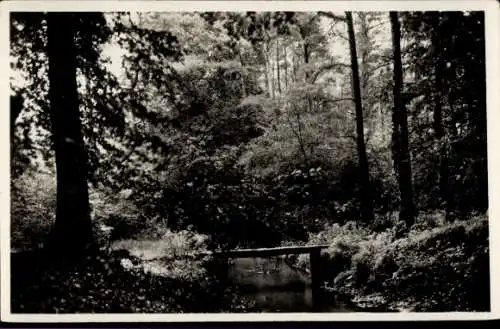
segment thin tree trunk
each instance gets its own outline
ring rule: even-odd
[[[296,65],[297,67],[296,60],[297,62],[295,53],[292,53],[292,74],[293,78],[292,81],[295,82],[296,80]]]
[[[281,95],[282,90],[281,89],[280,73],[279,56],[279,38],[276,38],[276,56],[277,74],[278,91]]]
[[[390,16],[393,44],[394,76],[393,97],[394,95],[394,113],[393,118],[398,140],[398,144],[396,150],[398,154],[396,163],[401,199],[400,219],[406,222],[408,226],[412,225],[414,221],[415,211],[413,200],[412,179],[410,158],[408,142],[408,128],[406,108],[402,97],[403,79],[400,41],[401,37],[400,24],[397,12],[390,12]]]
[[[304,63],[307,64],[309,63],[310,56],[309,45],[307,41],[305,39],[304,41],[303,49],[304,53]],[[308,111],[311,112],[313,107],[312,99],[311,98],[309,94],[305,97],[307,98],[308,107]],[[306,84],[309,83],[309,74],[308,69],[306,66],[305,78],[305,82]]]
[[[307,64],[308,64],[310,59],[309,44],[306,42],[308,41],[304,41],[303,47],[304,57],[304,63]],[[307,68],[306,67],[305,76],[305,81],[303,82],[308,83],[309,81],[309,73]]]
[[[363,45],[360,50],[361,50],[361,91],[363,95],[366,95],[369,81],[369,71],[368,58],[370,54],[370,39],[368,33],[368,25],[366,15],[367,14],[363,12],[359,12],[360,25],[361,29],[360,34],[362,40],[361,44]]]
[[[360,85],[359,71],[357,57],[356,43],[352,16],[352,12],[346,12],[346,20],[348,28],[350,52],[352,75],[352,82],[354,97],[356,116],[356,127],[357,137],[356,135],[357,148],[359,159],[359,166],[361,173],[361,215],[364,222],[367,223],[372,222],[374,218],[372,197],[369,173],[369,168],[364,137],[363,112]]]
[[[362,101],[364,112],[364,117],[368,119],[366,123],[367,136],[366,136],[369,141],[374,129],[374,119],[372,111],[373,111],[373,107],[369,105],[370,103],[368,87],[369,87],[369,80],[370,76],[368,59],[370,55],[371,49],[371,45],[370,41],[368,24],[367,19],[367,14],[364,12],[359,12],[358,14],[360,26],[360,39],[358,43],[361,55],[360,75],[361,79],[360,86],[362,96]]]
[[[299,144],[304,157],[304,160],[306,163],[307,166],[308,160],[307,153],[306,152],[302,134],[302,128],[300,116],[299,111],[296,110],[296,117],[298,128]]]
[[[264,47],[264,52],[266,63],[268,78],[269,86],[270,90],[269,91],[270,95],[274,100],[275,96],[274,77],[274,66],[272,62],[270,57],[271,57],[269,53],[270,51],[271,40],[268,38],[264,41],[265,49]]]
[[[269,62],[267,45],[267,41],[264,40],[262,47],[263,55],[265,63],[265,79],[268,97],[271,97],[272,93],[272,88],[271,84]]]
[[[304,159],[306,166],[308,165],[308,158],[302,134],[302,128],[300,114],[298,110],[295,105],[292,105],[295,113],[295,117],[297,124],[297,132],[294,128],[294,126],[290,118],[290,114],[288,114],[288,118],[292,131],[295,135],[299,144],[299,147]]]
[[[271,76],[272,94],[272,98],[274,99],[276,95],[276,75],[274,65],[275,64],[271,62],[271,71],[272,75]]]
[[[287,52],[287,48],[288,47],[284,46],[284,60],[285,58],[284,65],[284,74],[285,74],[284,78],[285,86],[285,90],[288,90],[288,63]]]
[[[87,247],[93,242],[89,203],[87,179],[87,161],[82,134],[82,128],[79,115],[76,74],[76,57],[74,45],[74,19],[70,13],[48,13],[48,44],[49,78],[50,85],[49,94],[51,109],[52,132],[56,159],[57,183],[57,199],[56,220],[49,245],[52,252],[60,253],[73,256]]]

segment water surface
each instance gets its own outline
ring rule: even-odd
[[[230,266],[229,274],[230,282],[240,288],[244,298],[252,301],[260,309],[265,312],[352,312],[353,309],[348,302],[339,300],[339,298],[333,294],[324,292],[321,297],[319,305],[313,305],[312,292],[310,284],[310,278],[308,274],[304,272],[293,268],[284,262],[282,258],[277,257],[273,258],[244,258],[232,260],[232,266]]]

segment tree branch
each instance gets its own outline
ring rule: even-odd
[[[290,117],[290,113],[288,113],[287,118],[290,125],[290,127],[292,131],[296,137],[298,141],[300,150],[302,153],[304,157],[305,162],[307,163],[308,161],[308,157],[305,148],[303,140],[302,133],[301,122],[300,115],[296,107],[294,105],[294,109],[298,126],[298,131],[295,130],[291,121]]]
[[[346,101],[354,101],[354,99],[352,98],[339,98],[337,99],[332,99],[327,101],[330,103],[332,103]]]
[[[339,16],[330,12],[327,12],[322,11],[318,12],[319,15],[323,15],[324,16],[332,19],[337,21],[346,22],[346,18],[341,16]]]
[[[343,63],[330,63],[332,64],[328,64],[321,67],[314,73],[312,79],[311,78],[311,83],[315,83],[318,77],[323,73],[328,70],[335,69],[333,68],[340,67],[350,67],[350,65]]]
[[[341,34],[334,31],[332,31],[328,32],[334,36],[337,36],[347,41],[349,40],[348,37],[345,36]]]
[[[368,26],[367,29],[368,30],[370,31],[379,27],[380,26],[387,25],[388,23],[384,21],[383,21],[379,23],[371,26]]]
[[[387,66],[392,65],[392,62],[385,62],[373,68],[366,73],[371,74],[379,69],[380,69]]]

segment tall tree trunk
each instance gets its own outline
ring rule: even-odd
[[[309,43],[308,45],[307,41],[304,41],[303,47],[304,55],[304,63],[309,63],[310,52],[309,51]]]
[[[413,200],[412,179],[410,158],[408,142],[408,128],[406,108],[402,97],[403,81],[401,50],[400,41],[401,37],[400,24],[397,12],[390,12],[390,17],[392,34],[393,48],[394,74],[394,82],[393,91],[394,103],[393,122],[395,130],[394,136],[397,138],[397,144],[395,150],[397,153],[396,164],[401,198],[400,219],[406,222],[408,226],[412,225],[414,221],[415,211]]]
[[[295,48],[292,53],[292,64],[293,64],[292,68],[292,72],[293,76],[292,81],[295,83],[297,80],[297,69],[299,65],[299,59],[296,52],[297,51],[296,49],[298,48]]]
[[[363,221],[367,223],[372,222],[374,218],[372,194],[369,176],[369,168],[364,137],[363,111],[361,95],[358,62],[357,57],[356,42],[353,23],[352,14],[351,12],[346,12],[346,20],[348,28],[349,42],[351,63],[352,75],[352,84],[354,96],[356,119],[356,127],[357,137],[356,135],[357,148],[359,159],[359,166],[361,174],[360,178],[361,182],[361,214]]]
[[[370,79],[369,66],[369,58],[372,51],[372,43],[370,41],[367,13],[363,12],[359,12],[358,15],[360,28],[359,39],[357,43],[361,58],[360,73],[360,87],[362,96],[362,101],[364,112],[364,116],[367,120],[366,125],[367,135],[366,137],[369,141],[374,129],[374,123],[373,106],[369,106],[374,102],[369,97],[369,83]]]
[[[265,67],[265,79],[267,91],[266,92],[269,98],[273,94],[272,90],[272,86],[270,76],[270,66],[268,53],[267,42],[265,39],[262,44],[262,56],[264,57]]]
[[[443,74],[444,66],[443,49],[440,38],[441,38],[439,31],[440,27],[440,13],[436,12],[434,19],[434,28],[431,39],[436,58],[435,69],[435,94],[434,103],[433,122],[435,137],[440,152],[439,175],[439,187],[441,204],[448,210],[448,207],[452,204],[449,191],[448,183],[449,175],[447,155],[447,146],[445,140],[445,130],[443,125],[442,98],[445,93],[443,81],[444,77]]]
[[[284,74],[285,90],[288,90],[288,63],[287,52],[287,48],[285,44],[284,49],[284,60],[285,58],[284,65]]]
[[[281,95],[282,90],[281,89],[280,73],[279,56],[279,38],[276,38],[276,59],[277,73],[277,77],[278,91]]]
[[[11,180],[21,175],[24,170],[24,165],[20,165],[17,161],[14,160],[18,151],[22,146],[14,141],[15,135],[16,125],[16,121],[23,109],[24,100],[22,94],[10,95],[10,149],[11,171]]]
[[[307,41],[305,39],[304,41],[303,47],[304,55],[304,62],[306,65],[306,67],[309,62],[310,56],[309,45]],[[313,107],[312,99],[311,98],[309,94],[308,93],[306,97],[307,99],[308,107],[308,111],[311,112]],[[307,66],[306,68],[305,77],[305,81],[304,81],[306,84],[309,83],[309,74]]]
[[[264,41],[264,53],[266,65],[266,71],[268,75],[268,81],[269,93],[270,97],[274,99],[275,98],[274,77],[274,67],[272,61],[271,62],[270,49],[271,42],[270,38],[266,37]]]
[[[272,94],[272,98],[274,99],[276,95],[276,76],[274,64],[271,59],[271,76]],[[272,52],[272,48],[271,47],[271,52]],[[271,56],[272,58],[272,53],[271,54],[270,58]]]
[[[87,161],[82,134],[82,128],[79,116],[79,110],[76,75],[76,55],[74,45],[74,19],[70,13],[48,13],[48,49],[49,71],[49,96],[51,108],[52,133],[55,151],[57,178],[57,198],[56,221],[49,244],[51,251],[73,256],[79,252],[84,251],[93,241],[87,180]]]
[[[10,97],[10,121],[11,135],[12,137],[15,127],[15,123],[21,112],[22,112],[24,100],[22,95],[18,94],[11,96]]]
[[[360,21],[360,25],[361,29],[360,34],[362,47],[360,47],[361,53],[361,91],[363,95],[366,95],[369,81],[369,66],[368,59],[370,55],[371,48],[370,41],[368,24],[367,19],[367,14],[364,12],[359,12],[358,14]]]

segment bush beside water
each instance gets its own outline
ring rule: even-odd
[[[336,224],[328,226],[321,232],[310,236],[308,244],[327,244],[331,246],[323,253],[324,269],[323,273],[326,286],[338,292],[349,295],[361,305],[370,306],[383,305],[388,308],[409,309],[420,311],[487,311],[489,307],[489,261],[488,220],[486,215],[477,215],[465,220],[458,220],[447,223],[440,214],[420,215],[415,225],[402,237],[398,237],[396,225],[378,233],[350,222],[342,226]],[[307,257],[297,257],[295,264],[302,267],[308,267]]]

